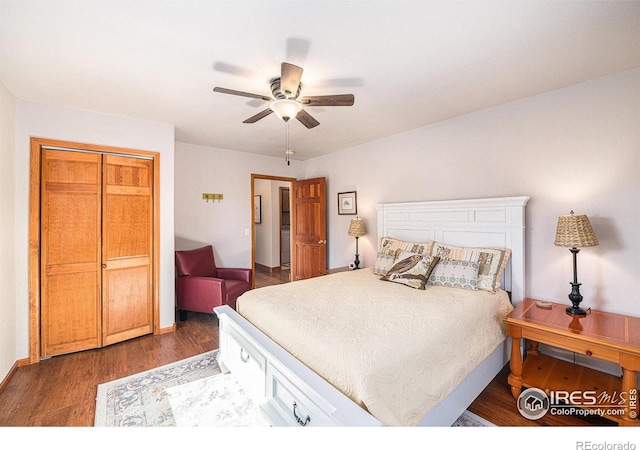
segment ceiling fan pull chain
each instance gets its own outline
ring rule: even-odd
[[[289,166],[290,165],[289,154],[290,156],[289,145],[289,124],[290,123],[286,122],[286,153],[285,151],[287,165]]]

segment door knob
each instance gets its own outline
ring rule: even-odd
[[[107,264],[102,264],[102,266],[100,266],[104,269],[105,269],[107,268]]]
[[[325,240],[319,240],[319,242],[317,243],[322,244],[326,244],[327,241]]]

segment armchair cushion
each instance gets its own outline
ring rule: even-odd
[[[250,285],[243,281],[235,280],[225,280],[227,301],[226,304],[233,308],[235,311],[236,307],[237,298],[249,289]]]
[[[213,307],[225,304],[224,299],[226,295],[225,281],[221,279],[202,277],[178,277],[176,280],[176,293],[178,310],[207,313],[213,313]]]

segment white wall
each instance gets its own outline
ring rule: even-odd
[[[217,265],[224,267],[251,267],[251,240],[250,231],[252,226],[251,215],[253,200],[251,196],[251,175],[255,174],[294,178],[303,178],[303,166],[301,162],[292,160],[290,167],[285,163],[284,158],[277,158],[177,142],[176,148],[175,185],[176,192],[175,201],[175,249],[190,249],[209,244],[214,246]],[[209,202],[202,200],[202,193],[220,193],[224,195],[223,201]]]
[[[585,248],[578,254],[578,274],[584,306],[640,316],[640,304],[636,295],[640,277],[640,69],[606,77],[453,119],[307,161],[305,167],[305,177],[327,176],[328,180],[329,267],[339,267],[354,259],[355,242],[347,233],[350,216],[337,216],[337,192],[356,190],[358,195],[358,213],[365,221],[367,236],[360,238],[360,258],[364,267],[374,264],[377,244],[375,207],[377,203],[528,195],[526,242],[526,294],[531,297],[566,302],[572,278],[572,263],[570,251],[553,245],[557,216],[573,211],[588,215],[600,242],[598,247]]]
[[[15,185],[16,181],[15,170],[15,99],[9,90],[0,81],[0,269],[0,311],[2,311],[2,326],[0,326],[0,382],[4,379],[18,359],[17,353],[16,314],[16,275],[15,206]]]
[[[174,256],[174,129],[173,125],[107,115],[88,111],[17,100],[16,105],[15,148],[15,169],[16,189],[15,193],[16,293],[17,358],[28,357],[29,340],[28,263],[28,228],[30,137],[36,137],[160,152],[160,234],[160,327],[165,328],[172,326],[175,321]]]

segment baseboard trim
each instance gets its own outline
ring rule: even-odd
[[[153,334],[156,335],[164,334],[176,331],[176,325],[175,323],[169,327],[162,328],[156,333]]]
[[[30,359],[26,358],[25,359],[21,359],[17,361],[16,361],[7,374],[0,384],[0,394],[4,389],[5,387],[9,382],[18,367],[26,366],[30,364],[29,360]]]
[[[257,270],[266,271],[271,273],[276,272],[281,272],[283,267],[279,266],[271,267],[267,266],[257,263],[255,263],[256,269]]]

